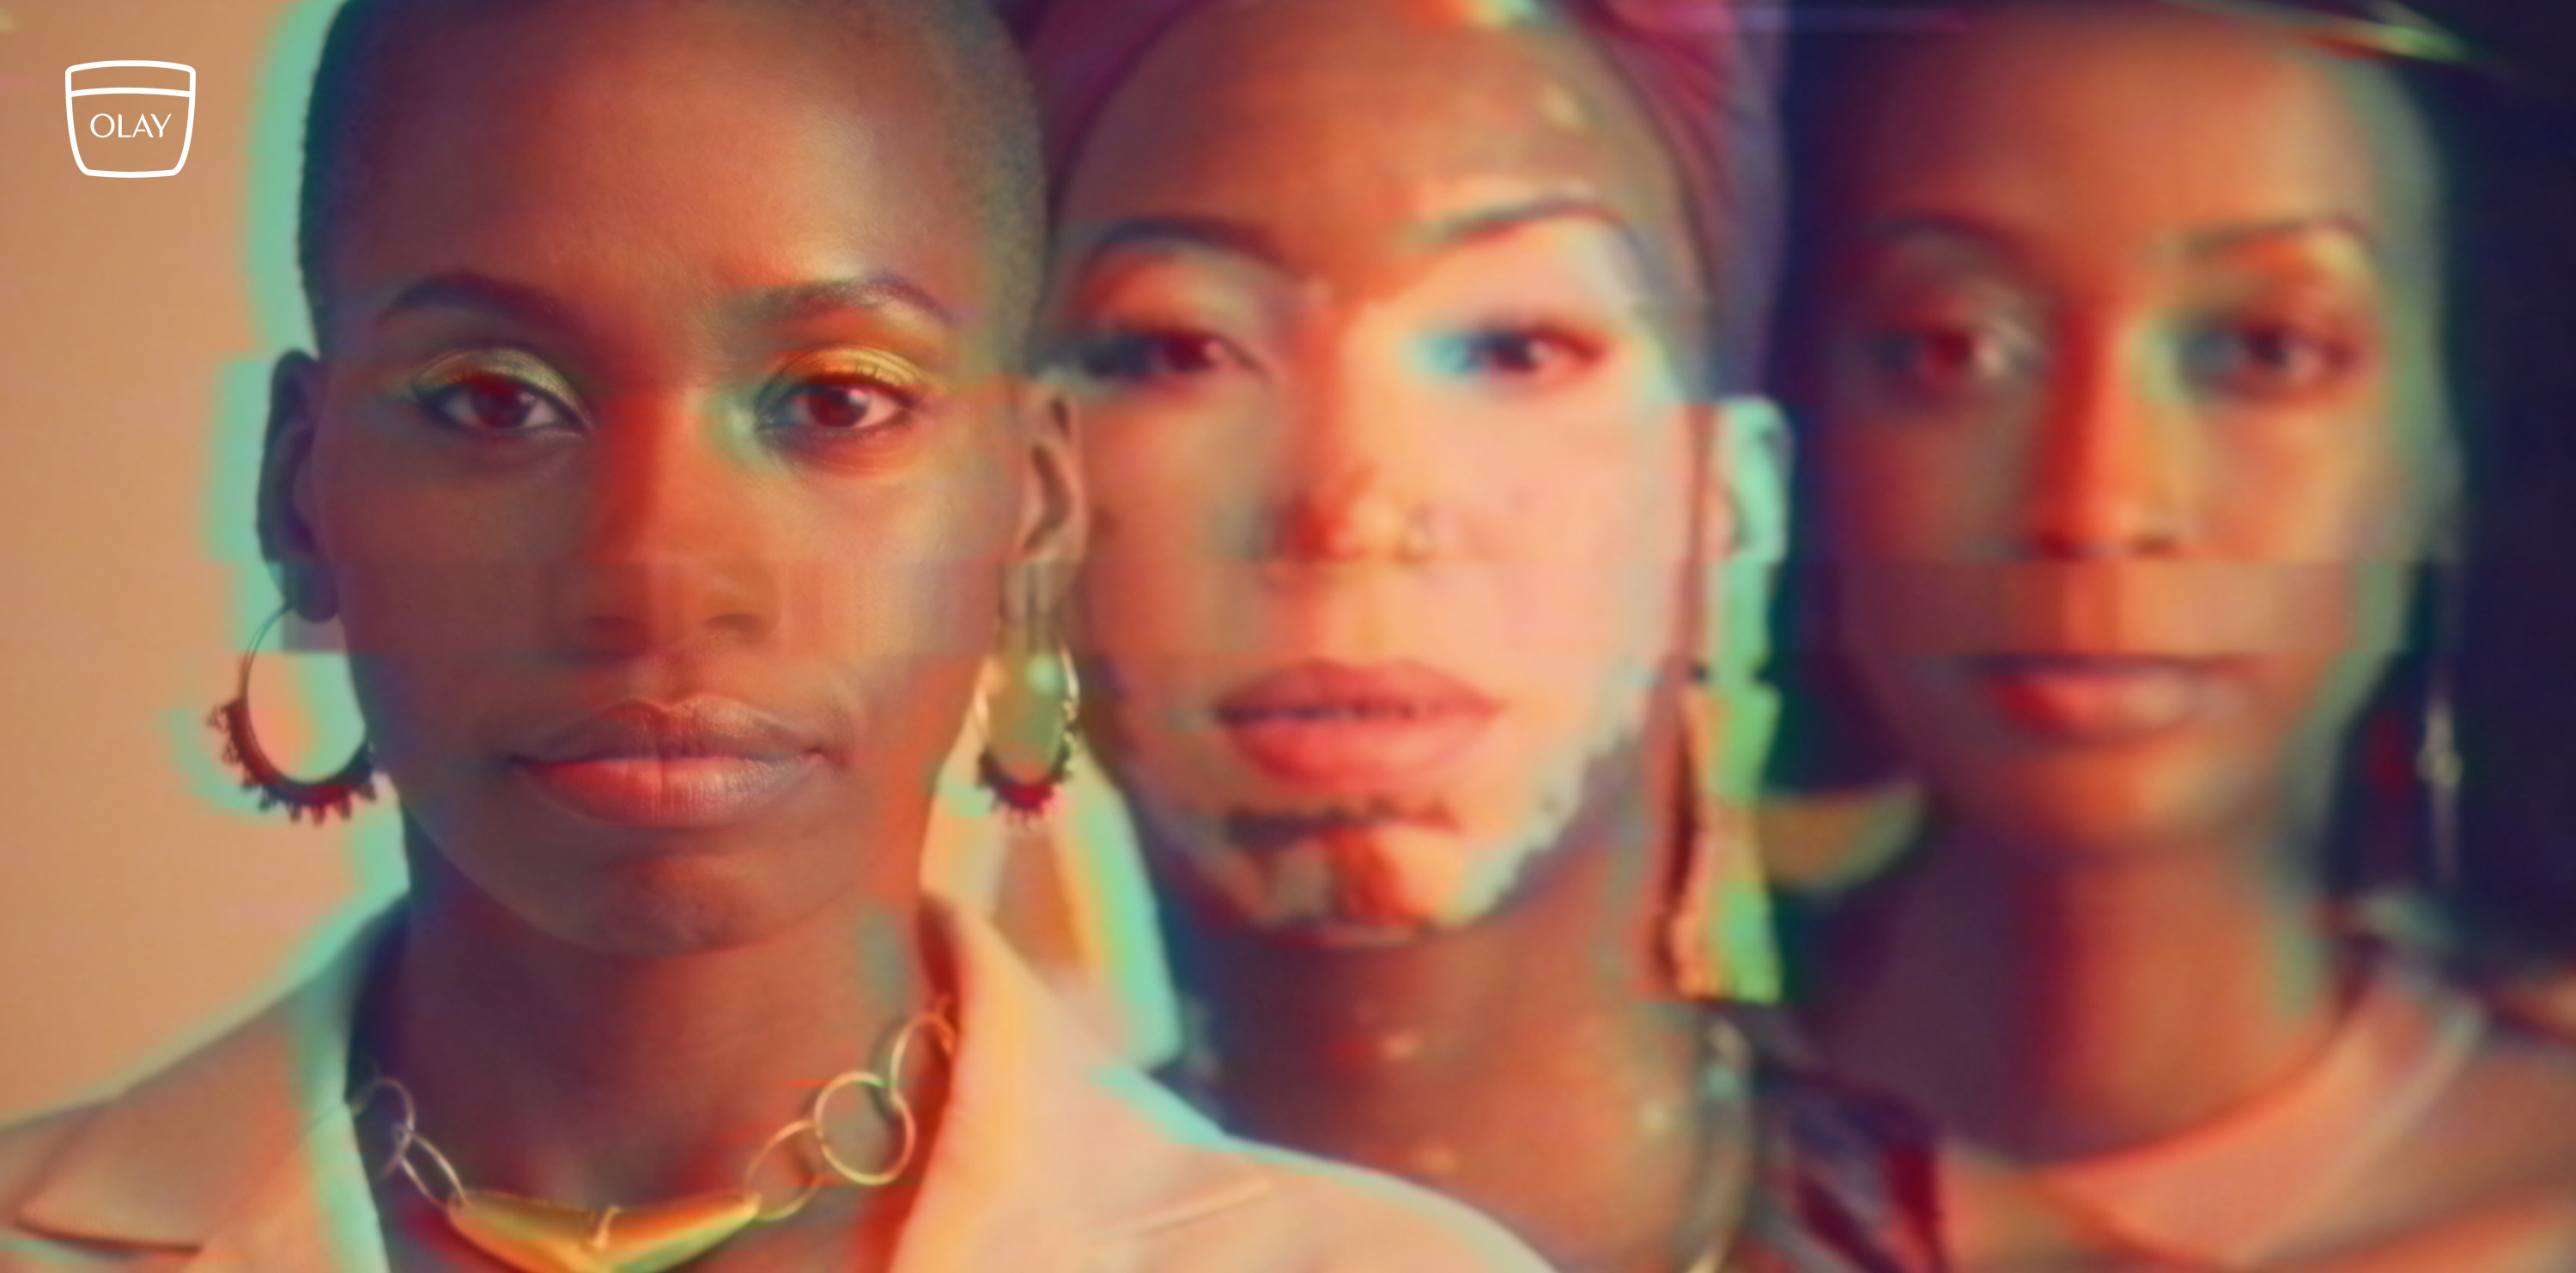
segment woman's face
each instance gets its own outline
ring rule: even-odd
[[[1675,313],[1655,281],[1683,277],[1677,197],[1640,124],[1580,48],[1522,27],[1472,24],[1451,4],[1273,0],[1204,10],[1157,47],[1107,107],[1068,177],[1047,323],[1096,517],[1078,599],[1094,726],[1113,771],[1183,880],[1236,921],[1322,940],[1387,940],[1469,922],[1503,899],[1535,855],[1559,838],[1604,765],[1620,763],[1682,634],[1684,582],[1702,524],[1701,421],[1665,330]]]
[[[1834,154],[1816,159],[1831,233],[1823,319],[1804,360],[1839,638],[1911,758],[1951,813],[2006,841],[2139,845],[2202,834],[2316,789],[2332,747],[2399,631],[2407,569],[2432,544],[2451,468],[2435,386],[2429,173],[2390,85],[2329,67],[2261,29],[2167,5],[2029,5],[1987,14],[1965,31],[1890,55],[1876,93],[1839,119]]]
[[[1040,478],[1050,440],[1021,431],[1000,374],[1012,317],[976,212],[983,175],[928,102],[961,89],[922,69],[917,41],[819,41],[781,17],[710,7],[554,7],[411,32],[381,93],[403,102],[366,140],[368,178],[339,224],[330,257],[325,362],[286,369],[273,442],[291,551],[320,562],[347,638],[365,720],[438,886],[478,890],[542,931],[591,947],[653,954],[747,941],[851,896],[908,907],[931,774],[954,735],[996,624],[1006,564],[1046,545],[1063,493]]]

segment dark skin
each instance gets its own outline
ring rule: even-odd
[[[2312,1046],[2338,995],[2302,843],[2319,827],[2333,747],[2396,638],[2406,564],[2433,550],[2451,462],[2437,414],[2423,407],[2431,366],[2425,225],[2363,156],[2361,122],[2328,72],[2240,24],[2137,5],[2010,7],[1981,19],[1969,38],[1890,55],[1886,93],[1868,109],[1907,128],[1865,131],[1821,169],[1840,197],[1829,317],[1814,360],[1822,549],[1841,569],[1842,645],[1934,796],[1934,839],[1890,893],[1867,979],[1846,960],[1819,1017],[1857,1071],[1905,1091],[1980,1141],[2039,1157],[2096,1152],[2188,1125],[2281,1074]],[[1877,1018],[1900,1001],[1951,1014],[1988,1001],[2021,1025],[1911,1030]],[[2037,984],[2014,996],[1941,994],[1916,981],[1975,957],[1994,963],[1973,985]],[[2179,67],[2225,97],[2140,110],[2139,91]],[[2225,986],[2243,991],[2241,1027],[2211,1030]],[[1932,1089],[1976,1076],[1977,1097]],[[1999,905],[2019,923],[1968,923]],[[2284,122],[2248,135],[2247,116]]]
[[[376,92],[405,94],[405,112],[367,140],[375,176],[336,230],[324,275],[322,358],[289,354],[277,367],[261,527],[300,615],[342,624],[378,764],[400,793],[413,878],[400,934],[364,1003],[362,1052],[416,1094],[422,1124],[472,1185],[579,1205],[634,1204],[737,1185],[753,1150],[831,1076],[864,1065],[944,984],[918,940],[920,847],[932,776],[964,717],[978,664],[1023,594],[1005,581],[1076,551],[1078,492],[1062,429],[1023,409],[1012,379],[1023,291],[1001,279],[968,139],[928,103],[970,92],[912,16],[881,14],[865,38],[787,9],[565,4],[510,10],[442,6],[411,15]],[[692,1268],[882,1267],[912,1193],[827,1189],[793,1222],[750,1230]],[[709,705],[737,756],[600,757],[581,729]],[[399,1181],[379,1192],[397,1268],[483,1267]],[[839,1144],[881,1147],[883,1128],[853,1113]],[[794,1171],[766,1177],[773,1198],[799,1183]]]
[[[2398,639],[2411,568],[2446,555],[2458,474],[2438,392],[2431,156],[2418,122],[2377,71],[2335,63],[2267,28],[2160,4],[2034,4],[1984,9],[1967,32],[1889,55],[1833,151],[1807,159],[1831,193],[1828,312],[1809,355],[1824,544],[1839,573],[1842,645],[1929,791],[1932,822],[1908,864],[1839,914],[1810,1019],[1827,1062],[1908,1099],[1965,1138],[2023,1163],[2088,1158],[2219,1125],[2301,1073],[2352,1001],[2362,969],[2334,926],[2317,861],[2337,746]],[[2547,1268],[2565,1265],[2567,1058],[2497,1033],[2438,1106],[2276,1252],[2368,1267]],[[1968,1266],[2117,1257],[2117,1244],[1978,1196],[1952,1233]]]

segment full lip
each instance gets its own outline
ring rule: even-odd
[[[1216,721],[1241,756],[1272,777],[1303,788],[1342,791],[1372,788],[1428,776],[1457,759],[1485,734],[1502,705],[1460,679],[1418,663],[1403,662],[1363,665],[1310,660],[1264,674],[1225,693],[1214,706]]]
[[[820,765],[821,749],[800,731],[778,717],[735,699],[701,694],[671,703],[631,699],[585,716],[540,737],[526,752],[511,757],[512,765],[552,802],[587,820],[623,827],[681,829],[713,827],[744,820],[784,796]]]
[[[2182,725],[2198,713],[2209,686],[2223,675],[2225,659],[2120,653],[2047,653],[1974,656],[1966,661],[1972,683],[2000,716],[2023,732],[2048,741],[2077,744],[2122,742],[2153,735]]]

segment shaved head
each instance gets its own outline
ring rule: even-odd
[[[352,216],[363,215],[388,151],[399,147],[402,124],[429,117],[421,103],[439,91],[445,70],[436,59],[519,38],[533,26],[570,23],[593,27],[578,44],[585,55],[615,56],[616,36],[662,17],[696,16],[743,39],[776,46],[779,72],[827,90],[834,75],[853,76],[835,57],[855,49],[900,46],[934,89],[905,104],[941,135],[944,150],[973,168],[981,233],[989,241],[1003,310],[1024,315],[1036,284],[1044,236],[1043,183],[1036,118],[1020,65],[999,22],[983,4],[949,0],[350,0],[334,18],[317,68],[306,125],[298,230],[298,261],[317,330],[323,330],[333,291],[333,256]]]

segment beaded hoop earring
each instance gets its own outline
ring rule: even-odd
[[[335,813],[345,819],[352,816],[355,799],[374,800],[374,767],[370,747],[362,742],[348,761],[335,772],[317,781],[302,781],[285,774],[260,746],[251,720],[250,689],[252,668],[260,643],[287,611],[283,606],[259,626],[241,658],[236,696],[211,711],[206,721],[222,741],[222,761],[240,771],[242,789],[257,791],[261,810],[284,806],[292,821],[301,821],[308,813],[317,825]]]
[[[994,796],[998,809],[1012,818],[1035,819],[1045,814],[1071,769],[1074,731],[1079,712],[1080,684],[1071,658],[1061,643],[1042,633],[1034,571],[1025,573],[1022,603],[1008,630],[1003,651],[988,665],[984,686],[975,703],[975,717],[983,742],[976,761],[977,780]]]

